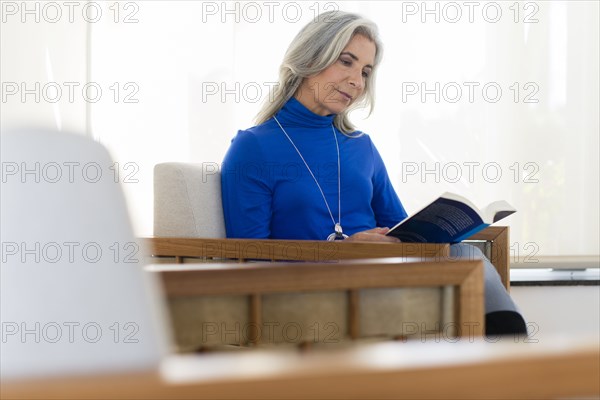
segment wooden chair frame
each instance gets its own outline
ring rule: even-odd
[[[278,261],[326,261],[371,258],[394,257],[413,257],[425,259],[433,258],[446,261],[449,257],[449,244],[442,244],[347,242],[339,241],[335,242],[319,241],[287,240],[253,239],[222,239],[163,237],[144,238],[145,245],[150,249],[150,254],[155,257],[175,257],[175,263],[183,263],[185,258],[222,259],[236,259],[242,262],[251,259]],[[489,227],[470,237],[467,241],[481,241],[489,243],[490,260],[497,270],[505,287],[510,289],[510,277],[508,251],[509,241],[509,227],[494,226]]]
[[[148,269],[160,275],[167,298],[186,296],[192,297],[216,295],[250,295],[249,320],[251,327],[262,327],[262,296],[266,294],[326,291],[345,291],[348,297],[347,321],[350,340],[362,337],[360,330],[360,289],[379,288],[455,287],[454,296],[454,326],[457,336],[481,336],[484,330],[483,287],[483,262],[479,260],[458,259],[443,263],[433,259],[380,258],[368,260],[349,260],[343,263],[285,263],[285,269],[280,263],[222,264],[213,264],[198,266],[190,265],[177,269],[170,265],[155,264]],[[250,343],[258,344],[261,336],[257,334]]]

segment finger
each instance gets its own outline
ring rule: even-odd
[[[364,232],[356,233],[345,240],[354,241],[358,241],[379,242],[383,242],[396,243],[401,241],[394,237],[390,236],[386,236],[376,233],[366,231]]]
[[[401,242],[398,238],[391,236],[389,236],[381,235],[381,241],[393,243],[396,243]]]
[[[372,229],[361,232],[362,233],[372,233],[383,234],[387,233],[388,230],[389,232],[389,228],[385,227],[375,227],[377,228],[372,228]]]

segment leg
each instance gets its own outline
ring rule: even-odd
[[[519,312],[517,307],[501,282],[499,274],[491,263],[484,255],[479,248],[465,243],[458,243],[450,246],[450,255],[453,257],[463,257],[473,259],[482,259],[484,264],[484,280],[485,302],[486,324],[486,335],[513,334],[527,334],[525,321]]]

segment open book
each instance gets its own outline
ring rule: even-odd
[[[516,212],[514,208],[505,201],[495,201],[482,210],[479,209],[465,198],[447,191],[434,201],[416,213],[391,228],[387,235],[396,237],[403,242],[448,243],[456,243],[468,238],[488,226]]]

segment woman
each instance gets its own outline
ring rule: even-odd
[[[382,47],[375,24],[357,15],[339,11],[325,12],[303,28],[290,45],[280,68],[279,83],[258,115],[256,126],[237,133],[222,165],[222,194],[227,238],[265,238],[282,239],[383,241],[394,242],[399,240],[385,235],[389,227],[408,217],[391,183],[381,157],[368,135],[355,130],[347,114],[356,107],[373,107],[375,73],[381,58]],[[501,283],[499,276],[489,261],[485,260],[486,290],[486,330],[487,334],[506,333],[526,334],[525,323]],[[484,257],[472,245],[452,245],[452,253],[469,253]]]

